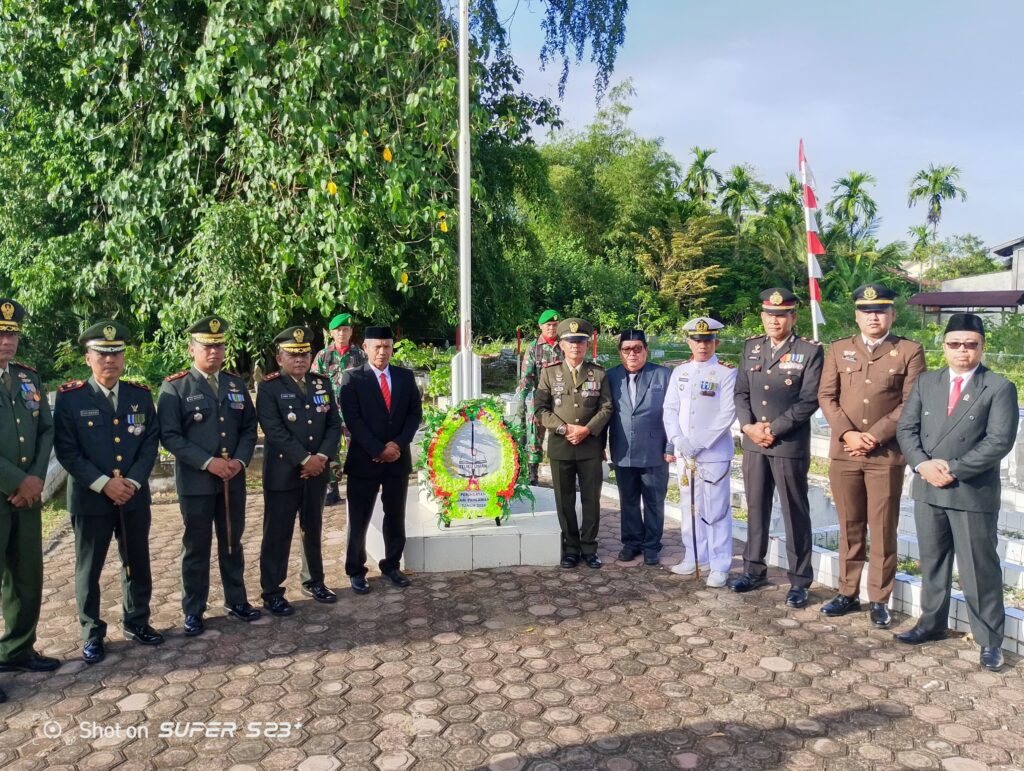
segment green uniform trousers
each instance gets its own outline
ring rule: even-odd
[[[41,605],[43,568],[41,524],[41,505],[25,509],[14,509],[4,499],[0,504],[0,570],[4,625],[4,633],[0,640],[0,662],[14,663],[28,659],[32,655]]]

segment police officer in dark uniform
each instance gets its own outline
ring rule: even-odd
[[[337,596],[325,586],[321,545],[323,509],[330,475],[327,464],[337,454],[341,433],[339,413],[330,377],[310,372],[312,333],[304,327],[292,326],[275,336],[278,364],[281,370],[265,377],[257,393],[256,410],[266,438],[263,472],[264,505],[263,532],[260,561],[263,607],[278,616],[292,615],[294,608],[284,596],[284,583],[296,515],[298,513],[302,542],[302,592],[319,602],[334,603]]]
[[[78,337],[93,375],[87,380],[73,380],[59,387],[54,412],[56,457],[69,473],[68,498],[76,550],[75,580],[76,598],[84,643],[83,660],[92,665],[105,658],[104,643],[107,625],[100,617],[100,577],[112,536],[116,537],[122,568],[122,624],[125,637],[144,645],[159,645],[165,638],[149,625],[152,587],[149,547],[151,503],[148,481],[159,451],[159,426],[149,387],[121,379],[125,366],[125,352],[129,331],[117,321],[103,320],[89,327]]]
[[[0,671],[49,671],[60,667],[57,659],[39,655],[33,648],[41,605],[43,568],[41,525],[41,500],[53,439],[53,424],[48,402],[35,369],[12,360],[17,351],[25,308],[12,299],[0,299],[0,494],[0,574],[3,586],[4,633],[0,640]],[[6,701],[6,694],[0,689],[0,702]]]
[[[791,588],[786,599],[786,606],[798,608],[806,607],[808,589],[813,580],[811,524],[808,494],[808,475],[810,460],[810,420],[818,406],[817,393],[823,365],[823,350],[819,343],[799,337],[794,332],[798,299],[788,288],[772,288],[761,293],[762,319],[766,334],[747,338],[740,361],[734,399],[742,433],[744,487],[748,510],[748,537],[744,552],[744,573],[729,584],[732,590],[740,593],[749,591],[767,583],[766,557],[774,491],[778,490],[784,521]]]
[[[182,560],[182,599],[186,636],[202,634],[209,591],[210,556],[214,529],[217,533],[219,566],[228,615],[246,622],[257,619],[262,612],[248,603],[243,579],[244,563],[241,541],[245,523],[245,470],[253,456],[257,435],[257,416],[242,377],[222,370],[227,322],[220,316],[207,316],[190,326],[189,353],[194,362],[191,368],[167,377],[157,398],[162,443],[175,457],[176,484],[184,525]]]
[[[605,429],[613,413],[613,404],[605,370],[595,363],[583,360],[594,327],[578,317],[561,320],[557,329],[563,360],[543,368],[535,394],[537,419],[548,429],[548,450],[562,539],[562,568],[575,568],[581,559],[591,568],[601,568],[602,562],[596,553],[600,510],[600,493],[603,475],[602,461],[605,442]],[[577,479],[582,503],[582,527],[577,520],[575,504]]]

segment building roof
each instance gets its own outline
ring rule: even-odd
[[[1018,248],[1024,245],[1024,236],[996,246],[992,247],[990,251],[1002,257],[1011,257],[1014,251]]]
[[[998,308],[1015,307],[1024,304],[1024,291],[1018,290],[1001,290],[997,291],[965,291],[927,292],[915,294],[908,301],[908,305],[931,306],[945,308]]]

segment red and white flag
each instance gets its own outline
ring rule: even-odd
[[[803,187],[803,201],[807,241],[807,253],[809,292],[813,323],[813,339],[818,340],[818,326],[824,324],[825,320],[821,311],[821,294],[818,279],[822,278],[822,272],[816,256],[826,253],[818,233],[816,215],[818,207],[814,189],[816,185],[814,177],[806,158],[803,140],[800,139],[798,163]]]

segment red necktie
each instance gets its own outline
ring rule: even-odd
[[[380,376],[380,383],[382,395],[388,411],[391,409],[391,392],[388,383],[386,374],[382,372]]]
[[[952,415],[957,403],[960,399],[961,395],[961,389],[963,378],[957,375],[953,380],[953,387],[949,399],[947,410],[947,417]]]

